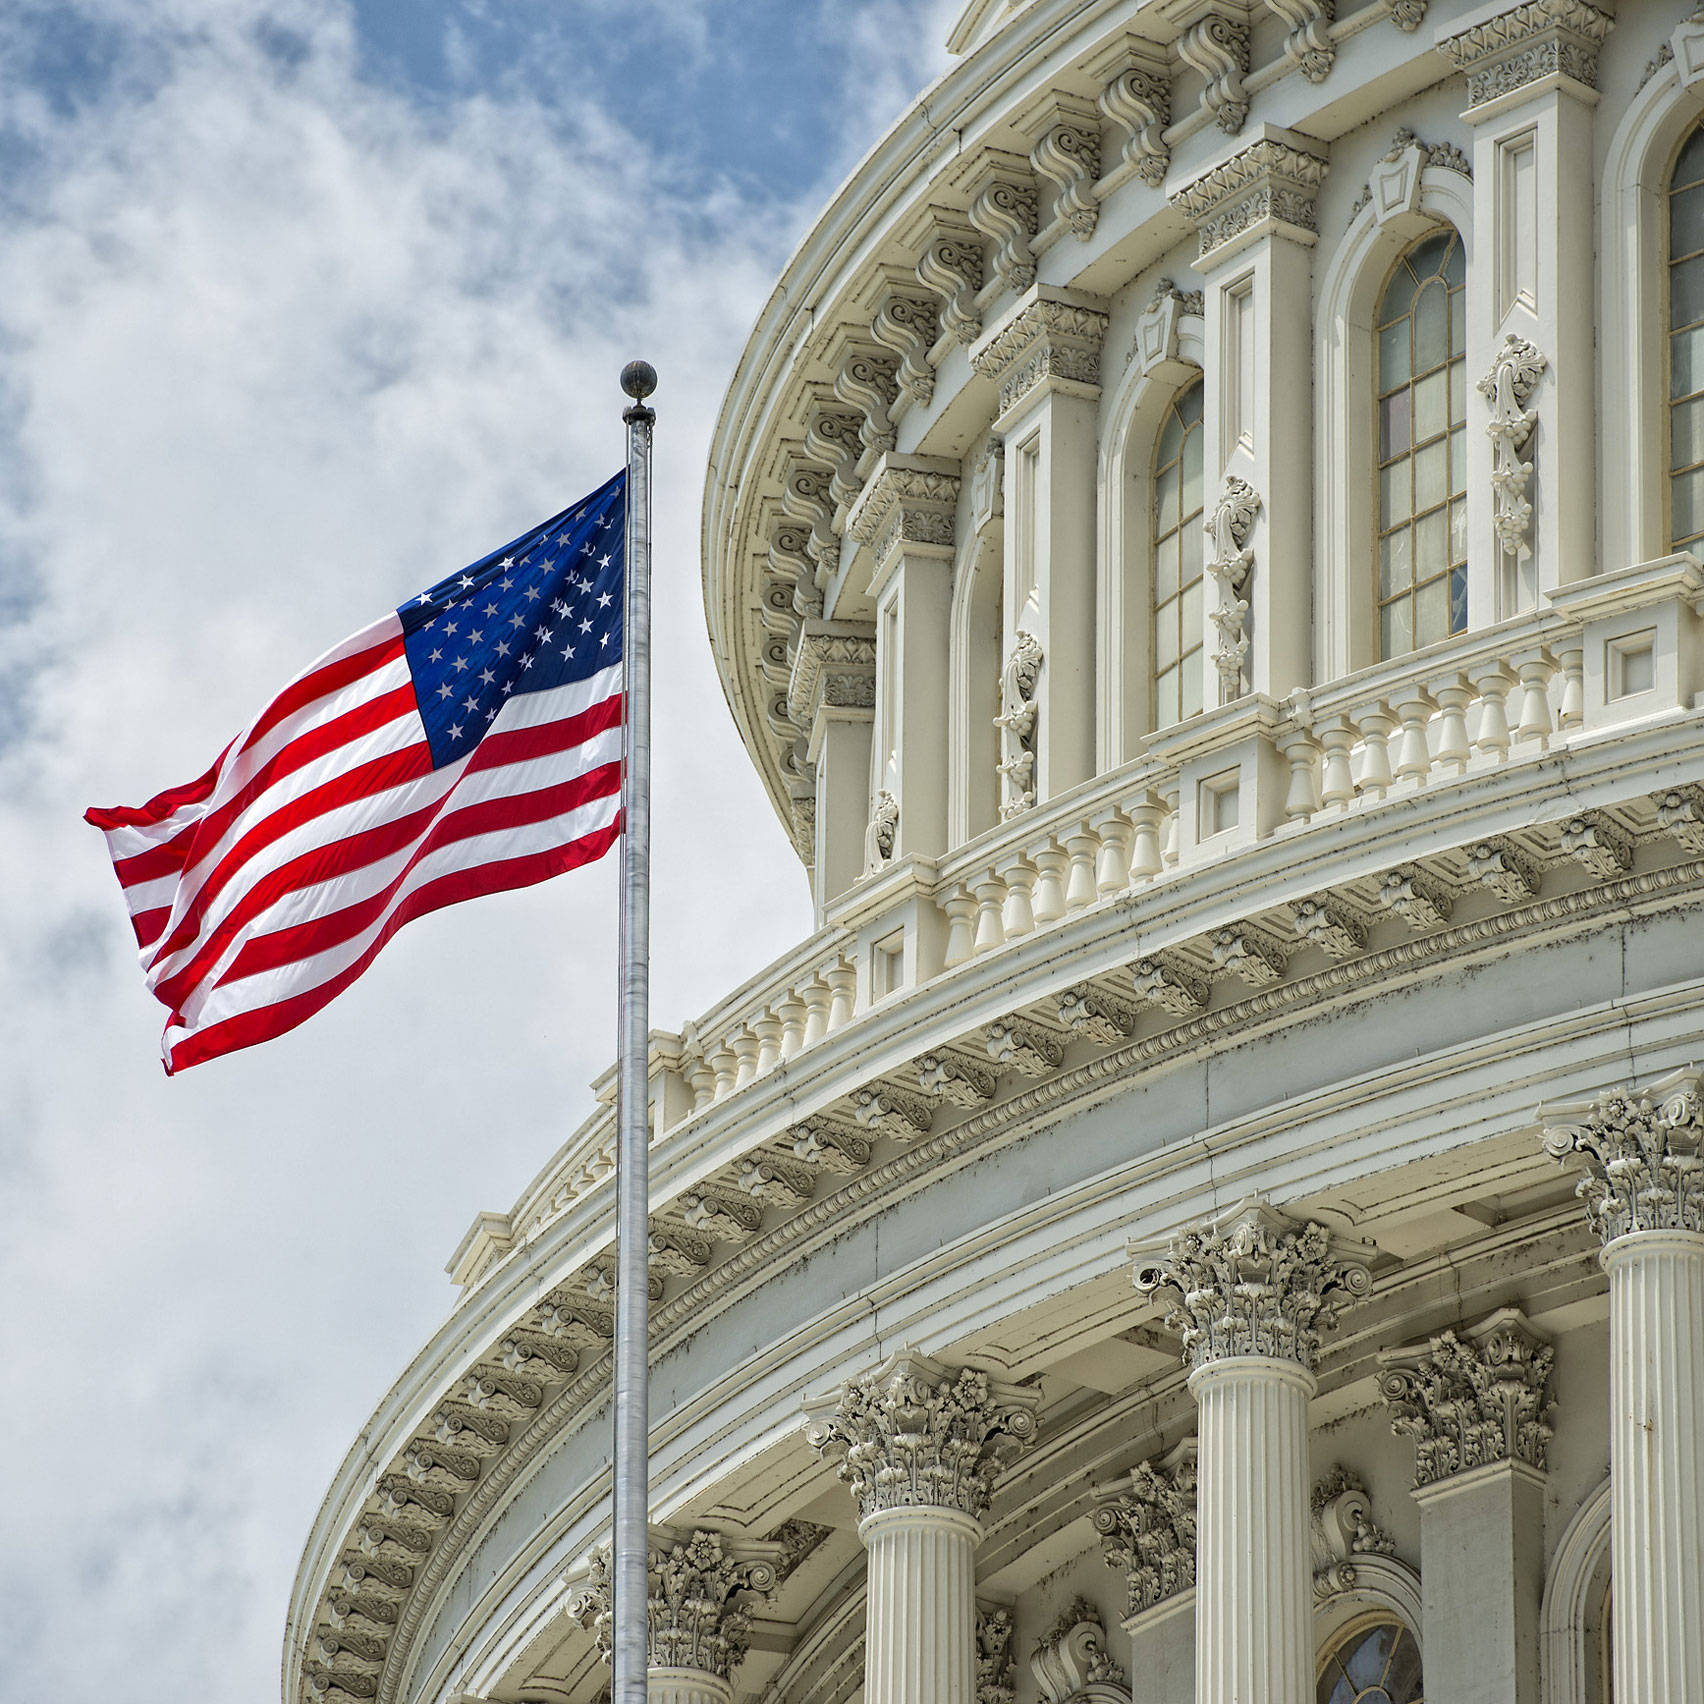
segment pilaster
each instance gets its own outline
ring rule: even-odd
[[[1213,584],[1206,614],[1206,706],[1223,705],[1251,690],[1280,698],[1309,680],[1312,560],[1311,251],[1317,240],[1316,197],[1328,165],[1318,143],[1273,126],[1261,126],[1240,150],[1178,190],[1168,199],[1197,228],[1209,374],[1204,410],[1207,565]]]
[[[801,625],[786,695],[792,719],[808,731],[807,755],[815,776],[813,892],[819,917],[833,899],[846,892],[862,873],[866,830],[870,811],[871,734],[874,714],[876,648],[874,631],[862,624],[808,620]]]
[[[1670,1704],[1695,1697],[1704,1666],[1704,1432],[1697,1395],[1704,1384],[1704,1110],[1699,1073],[1687,1068],[1644,1091],[1614,1091],[1585,1106],[1553,1110],[1545,1115],[1544,1146],[1556,1159],[1582,1159],[1586,1173],[1577,1190],[1604,1242],[1602,1260],[1609,1277],[1614,1696]]]
[[[1005,550],[1001,656],[1008,673],[1018,661],[1033,672],[1036,694],[1026,734],[1006,724],[1002,765],[1005,815],[1047,799],[1089,777],[1094,771],[1094,720],[1096,443],[1101,354],[1108,316],[1099,299],[1038,284],[971,350],[971,366],[999,389],[995,431],[1004,443]],[[1003,703],[1002,716],[1025,717],[1024,707]]]
[[[957,464],[934,458],[887,454],[878,460],[848,519],[848,532],[872,554],[871,592],[876,604],[876,699],[871,798],[890,790],[897,806],[897,817],[883,863],[909,852],[940,853],[947,844],[948,753],[946,744],[952,565],[960,481]]]
[[[868,1552],[865,1704],[977,1704],[978,1664],[974,1557],[994,1483],[1034,1437],[1039,1392],[998,1383],[976,1370],[954,1371],[921,1355],[903,1351],[829,1398],[806,1406],[809,1440],[858,1499],[859,1531]]]
[[[1593,110],[1597,102],[1597,53],[1613,18],[1585,0],[1514,0],[1480,9],[1438,31],[1437,48],[1467,77],[1466,121],[1473,126],[1474,222],[1466,356],[1468,378],[1479,390],[1468,402],[1469,624],[1478,628],[1537,605],[1539,594],[1593,572],[1595,549],[1595,419]]]
[[[1427,1655],[1427,1689],[1467,1704],[1535,1704],[1539,1696],[1539,1621],[1544,1579],[1544,1477],[1553,1410],[1549,1384],[1554,1352],[1516,1309],[1502,1309],[1468,1331],[1439,1333],[1423,1344],[1382,1354],[1379,1392],[1394,1411],[1393,1430],[1416,1441],[1416,1499],[1421,1513],[1423,1642]]]
[[[1314,1691],[1313,1601],[1308,1456],[1308,1402],[1316,1386],[1312,1366],[1321,1331],[1332,1326],[1342,1302],[1367,1293],[1371,1275],[1357,1253],[1334,1244],[1320,1225],[1295,1223],[1256,1199],[1174,1239],[1164,1253],[1136,1266],[1137,1289],[1172,1299],[1165,1325],[1179,1334],[1198,1408],[1196,1614],[1196,1704],[1309,1704]]]

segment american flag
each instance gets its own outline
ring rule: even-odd
[[[140,808],[89,809],[85,819],[104,831],[137,937],[147,985],[170,1012],[161,1045],[168,1073],[276,1036],[300,1024],[355,980],[404,922],[450,903],[531,884],[602,856],[620,833],[623,585],[626,473],[577,504],[388,614],[327,653],[288,684],[198,780],[162,793]]]

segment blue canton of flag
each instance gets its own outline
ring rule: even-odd
[[[587,678],[621,660],[626,477],[623,472],[580,503],[399,607],[407,660],[435,768],[455,761],[473,750],[511,696],[542,691]]]

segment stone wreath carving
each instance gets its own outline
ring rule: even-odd
[[[1548,359],[1534,344],[1511,333],[1507,336],[1488,373],[1475,386],[1491,405],[1491,416],[1486,429],[1493,442],[1492,482],[1495,531],[1503,550],[1518,557],[1529,554],[1532,510],[1527,494],[1533,468],[1524,455],[1537,422],[1537,412],[1527,406]]]
[[[1255,517],[1262,506],[1259,494],[1245,481],[1232,475],[1204,525],[1209,553],[1205,566],[1218,589],[1218,603],[1210,614],[1218,635],[1213,657],[1218,674],[1220,702],[1228,703],[1243,695],[1244,664],[1250,644],[1245,624],[1249,608],[1247,592],[1255,555],[1247,543]]]
[[[1009,820],[1035,804],[1035,747],[1039,713],[1038,692],[1039,673],[1045,650],[1032,632],[1021,631],[1016,635],[1001,674],[1001,711],[993,720],[1001,735],[1002,750],[998,771],[1003,780],[1002,818]]]

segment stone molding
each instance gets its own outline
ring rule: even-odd
[[[795,721],[809,728],[823,707],[873,710],[875,694],[876,643],[873,631],[855,624],[806,621],[799,632],[786,698]]]
[[[971,352],[972,369],[995,382],[999,389],[998,414],[1004,416],[1044,383],[1087,398],[1098,395],[1101,376],[1101,350],[1109,320],[1107,312],[1082,302],[1037,290]]]
[[[1309,245],[1317,241],[1317,193],[1329,166],[1325,157],[1269,135],[1191,181],[1169,197],[1170,204],[1191,221],[1198,231],[1198,262],[1225,258],[1259,237],[1271,234]]]
[[[778,1581],[781,1546],[734,1544],[715,1531],[695,1528],[686,1533],[653,1527],[647,1559],[648,1607],[647,1667],[694,1670],[727,1682],[748,1648],[751,1602],[764,1600]],[[606,1546],[592,1552],[587,1582],[573,1603],[571,1613],[592,1633],[605,1663],[611,1661],[613,1628],[610,1553]]]
[[[1181,1337],[1184,1357],[1193,1371],[1230,1357],[1253,1356],[1291,1361],[1310,1371],[1324,1330],[1334,1327],[1341,1306],[1370,1292],[1371,1273],[1358,1252],[1342,1250],[1318,1223],[1299,1223],[1273,1210],[1263,1199],[1250,1198],[1202,1227],[1175,1235],[1164,1254],[1137,1262],[1135,1287],[1149,1297],[1168,1291],[1173,1299],[1164,1323]]]
[[[1048,1632],[1038,1641],[1031,1657],[1031,1667],[1044,1704],[1063,1704],[1066,1699],[1082,1698],[1096,1688],[1107,1688],[1113,1696],[1128,1695],[1128,1675],[1109,1652],[1105,1628],[1099,1611],[1080,1595],[1067,1605]]]
[[[1468,80],[1468,108],[1477,108],[1550,77],[1558,77],[1595,92],[1598,80],[1597,52],[1613,23],[1613,17],[1582,0],[1525,0],[1494,16],[1440,37],[1435,45]]]
[[[901,1351],[873,1370],[850,1382],[835,1396],[806,1406],[808,1441],[857,1497],[861,1521],[891,1509],[940,1508],[955,1511],[979,1522],[985,1517],[996,1479],[1036,1436],[1039,1392],[1002,1383],[973,1368],[956,1371],[915,1352]]]
[[[885,563],[900,544],[924,545],[936,552],[951,551],[955,540],[955,518],[961,483],[960,475],[915,459],[883,455],[848,515],[847,528],[857,542],[871,545],[878,565]]]
[[[976,1653],[976,1704],[1013,1704],[1016,1692],[1012,1679],[1013,1662],[1011,1646],[1014,1631],[1012,1611],[1007,1606],[978,1606],[975,1623]]]
[[[1124,1482],[1098,1492],[1092,1521],[1101,1538],[1103,1558],[1109,1567],[1125,1575],[1128,1617],[1140,1614],[1195,1586],[1197,1526],[1197,1468],[1195,1439],[1189,1438],[1159,1460],[1139,1463]]]
[[[1511,1462],[1544,1473],[1555,1405],[1549,1387],[1555,1352],[1517,1309],[1504,1308],[1462,1334],[1447,1330],[1432,1336],[1426,1344],[1381,1352],[1378,1392],[1393,1411],[1392,1431],[1416,1441],[1416,1491],[1476,1468]]]
[[[1370,1496],[1364,1481],[1338,1464],[1311,1488],[1310,1514],[1314,1596],[1317,1602],[1357,1587],[1357,1559],[1369,1556],[1388,1556],[1394,1554],[1395,1544],[1372,1519]]]
[[[1250,99],[1243,80],[1250,70],[1250,30],[1245,18],[1210,10],[1190,24],[1176,40],[1176,49],[1182,61],[1204,77],[1199,107],[1228,135],[1238,135],[1247,119]]]
[[[1704,1107],[1700,1074],[1690,1067],[1666,1077],[1646,1091],[1613,1089],[1590,1103],[1541,1111],[1544,1150],[1561,1163],[1578,1158],[1586,1169],[1576,1191],[1606,1246],[1627,1235],[1651,1231],[1704,1234]]]

